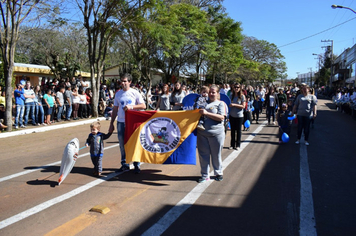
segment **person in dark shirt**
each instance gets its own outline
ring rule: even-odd
[[[94,171],[93,175],[96,176],[100,176],[102,172],[102,162],[104,151],[104,144],[103,140],[108,139],[111,135],[112,133],[105,134],[100,132],[100,126],[101,128],[100,122],[95,121],[97,122],[93,122],[90,126],[91,132],[88,137],[86,141],[86,146],[89,147],[90,145],[90,153],[92,162],[94,166]]]
[[[289,137],[290,135],[292,120],[288,119],[288,117],[292,116],[292,112],[289,110],[288,109],[288,105],[284,103],[283,103],[280,110],[278,111],[277,116],[277,120],[279,128],[279,143],[282,143],[282,137],[283,133],[286,133]]]

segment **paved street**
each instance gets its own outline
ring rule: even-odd
[[[296,145],[296,125],[293,126],[289,143],[279,145],[277,135],[279,129],[275,126],[265,126],[265,114],[261,114],[262,120],[258,126],[254,121],[249,132],[243,132],[243,146],[241,151],[228,150],[230,138],[228,131],[223,152],[224,166],[224,179],[221,183],[213,180],[203,184],[196,183],[200,175],[199,160],[196,165],[163,165],[143,164],[141,174],[136,175],[131,171],[119,175],[114,172],[120,165],[120,155],[116,132],[106,141],[103,163],[105,177],[99,178],[92,176],[92,166],[88,148],[83,149],[72,171],[60,186],[56,185],[58,178],[61,158],[65,146],[72,138],[77,137],[82,148],[89,133],[89,123],[71,127],[66,127],[74,122],[55,124],[60,129],[7,137],[4,133],[0,134],[0,235],[177,235],[272,235],[356,235],[356,157],[356,122],[348,115],[336,111],[330,101],[319,99],[318,104],[318,116],[309,138],[310,146]],[[110,209],[110,213],[104,214],[89,211],[95,205],[101,205]],[[102,132],[108,132],[109,121],[102,120]]]

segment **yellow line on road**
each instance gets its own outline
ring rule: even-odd
[[[97,216],[90,214],[88,214],[84,213],[59,227],[53,230],[46,234],[44,235],[47,236],[73,236],[77,234],[89,226],[96,221]]]

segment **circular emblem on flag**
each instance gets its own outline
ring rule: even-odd
[[[168,152],[176,148],[179,142],[181,134],[178,125],[171,119],[164,117],[159,117],[153,119],[146,123],[141,131],[140,136],[140,142],[143,148],[147,151],[155,153],[163,153]]]

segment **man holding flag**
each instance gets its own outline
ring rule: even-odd
[[[113,124],[117,116],[117,130],[118,138],[120,146],[121,158],[121,168],[116,172],[121,172],[128,171],[130,168],[128,163],[126,163],[126,155],[124,147],[125,120],[125,112],[128,110],[138,110],[147,109],[143,98],[138,91],[130,87],[131,81],[132,83],[132,78],[130,74],[126,73],[121,78],[121,82],[122,90],[120,90],[115,94],[114,105],[111,117],[111,121],[109,129],[109,133],[112,133],[115,129]],[[140,162],[134,162],[135,173],[140,173]]]

